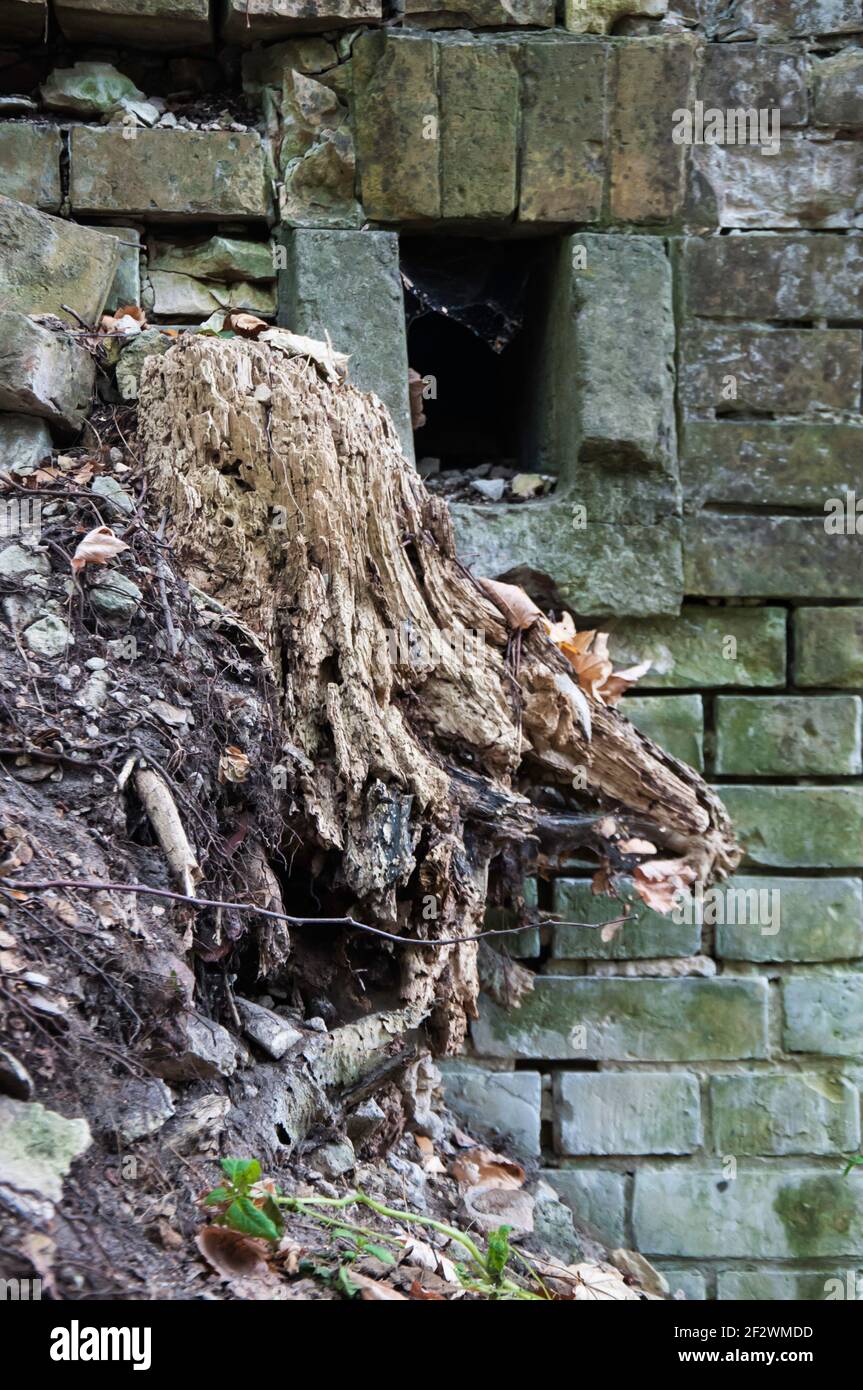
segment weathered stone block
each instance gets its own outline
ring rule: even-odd
[[[729,978],[663,980],[657,979],[538,977],[535,988],[518,1010],[508,1012],[483,998],[479,1021],[472,1027],[478,1053],[502,1057],[588,1060],[693,1061],[702,1058],[728,1059],[766,1056],[767,981]]]
[[[222,0],[223,8],[222,37],[230,42],[248,46],[257,42],[282,37],[294,32],[305,31],[319,32],[339,28],[380,22],[382,17],[381,0]]]
[[[440,218],[440,116],[437,85],[438,46],[432,38],[407,32],[363,33],[353,47],[355,137],[363,207],[368,217],[385,222],[428,220]]]
[[[72,129],[70,199],[74,213],[123,213],[145,218],[182,215],[191,218],[226,217],[241,219],[265,219],[268,211],[268,191],[261,137],[256,133],[154,129],[137,130],[134,139],[126,139],[119,129],[78,126]]]
[[[723,145],[692,147],[692,164],[703,182],[700,193],[704,203],[703,221],[724,228],[839,228],[860,226],[863,215],[863,150],[857,141],[820,142],[786,136],[776,154],[764,157],[758,147]]]
[[[268,282],[275,279],[276,271],[273,247],[269,241],[252,241],[234,237],[214,236],[205,241],[190,245],[158,244],[148,257],[148,269],[187,275],[204,279],[213,279],[228,283],[239,281],[252,282]]]
[[[54,333],[21,314],[10,311],[0,311],[0,411],[39,416],[66,434],[79,429],[90,405],[95,376],[93,360],[89,353],[63,334]]]
[[[404,327],[404,309],[399,269],[398,238],[394,233],[293,229],[279,234],[287,254],[286,268],[279,272],[279,321],[298,333],[322,339],[328,332],[335,347],[351,354],[351,379],[360,389],[374,391],[387,405],[407,456],[412,458],[413,444],[408,397],[408,368]]]
[[[686,592],[692,595],[738,597],[757,595],[764,598],[863,598],[863,541],[857,534],[826,534],[824,519],[789,516],[725,516],[707,513],[688,519],[685,525],[684,562]]]
[[[685,177],[685,147],[672,142],[673,112],[689,106],[697,44],[689,34],[679,37],[636,40],[615,46],[615,93],[611,129],[611,208],[614,219],[625,222],[672,222],[683,206]]]
[[[0,261],[0,301],[4,308],[26,314],[53,314],[64,318],[63,306],[73,309],[88,325],[97,323],[104,307],[117,265],[118,254],[115,241],[68,221],[48,216],[25,204],[0,196],[0,245],[4,249]]]
[[[859,30],[861,26],[858,0],[729,0],[698,0],[710,36],[724,40],[758,39],[779,40],[789,37],[828,35]]]
[[[697,1077],[686,1074],[651,1073],[640,1070],[632,1073],[557,1073],[554,1078],[554,1145],[557,1153],[573,1155],[670,1154],[691,1153],[701,1142],[700,1092]]]
[[[706,1172],[670,1167],[659,1170],[642,1169],[636,1173],[633,1214],[635,1247],[648,1255],[726,1258],[751,1258],[754,1251],[759,1259],[846,1256],[857,1258],[863,1239],[863,1185],[851,1183],[839,1173],[822,1169],[738,1171],[737,1178],[729,1181],[721,1168]]]
[[[118,262],[113,281],[109,289],[105,304],[106,312],[112,312],[118,308],[131,305],[141,305],[141,236],[138,228],[115,226],[99,226],[89,223],[90,229],[114,238],[118,252]]]
[[[800,1301],[821,1301],[828,1298],[837,1281],[846,1290],[850,1287],[857,1299],[863,1298],[863,1280],[858,1290],[857,1270],[849,1266],[818,1270],[781,1269],[733,1270],[719,1271],[717,1278],[717,1300],[722,1301],[758,1302],[763,1301],[795,1302]]]
[[[863,787],[723,785],[718,790],[746,848],[748,862],[766,867],[805,868],[855,867],[863,863]]]
[[[683,335],[680,386],[680,398],[687,412],[700,415],[727,410],[731,401],[736,411],[802,414],[814,410],[860,409],[860,377],[863,370],[863,338],[858,330],[773,330],[704,327],[691,328]],[[734,396],[728,394],[732,381]]]
[[[625,1178],[623,1174],[600,1168],[580,1168],[541,1169],[540,1176],[557,1191],[562,1201],[571,1209],[576,1226],[583,1229],[594,1238],[603,1242],[611,1249],[626,1245],[625,1216]]]
[[[537,223],[595,222],[601,212],[606,169],[606,100],[608,53],[606,45],[556,37],[554,42],[526,41],[522,46],[522,147],[519,222]]]
[[[255,285],[244,282],[221,283],[216,281],[205,281],[181,274],[151,270],[149,276],[154,298],[153,311],[162,318],[169,320],[202,320],[218,309],[243,310],[259,315],[274,316],[276,308],[275,287],[259,284]]]
[[[209,17],[209,0],[134,0],[133,4],[118,0],[55,0],[53,9],[64,37],[76,41],[105,42],[128,42],[146,47],[182,48],[187,45],[205,45],[213,39]]]
[[[576,33],[607,34],[619,19],[629,16],[642,16],[650,18],[659,18],[665,15],[668,9],[668,0],[565,0],[564,16],[565,28]]]
[[[28,42],[42,40],[47,20],[47,0],[0,0],[0,34],[4,40]]]
[[[60,164],[62,144],[60,130],[52,126],[39,126],[10,121],[0,123],[0,194],[49,212],[58,212],[62,199]]]
[[[561,364],[576,400],[579,466],[575,479],[581,497],[583,464],[596,463],[615,471],[621,467],[670,466],[675,450],[672,368],[675,340],[670,266],[659,239],[588,234],[569,237],[563,250],[569,257],[569,276],[574,322],[574,363]],[[588,516],[601,515],[602,485],[595,489],[595,503],[587,496]],[[575,253],[581,247],[586,254],[586,270],[574,269]]]
[[[512,576],[518,583],[520,567],[552,576],[566,606],[596,615],[662,613],[678,612],[682,591],[679,527],[673,522],[653,525],[589,524],[582,530],[573,526],[577,496],[572,494],[516,507],[455,504],[451,507],[460,557],[478,573],[490,577]]]
[[[765,687],[785,685],[786,658],[786,613],[781,607],[721,608],[686,604],[677,618],[632,619],[612,624],[609,649],[616,666],[626,666],[650,658],[651,668],[639,683],[639,689],[686,689],[710,687]]]
[[[522,1152],[533,1156],[540,1154],[540,1116],[542,1093],[542,1080],[539,1072],[492,1072],[459,1060],[441,1064],[446,1104],[466,1125],[476,1124],[505,1136]]]
[[[704,720],[702,698],[698,695],[662,696],[642,696],[628,695],[621,706],[621,711],[638,729],[656,742],[666,751],[700,771],[704,768],[703,732]]]
[[[740,237],[685,238],[682,246],[681,267],[687,312],[711,318],[776,319],[853,319],[863,314],[863,245],[859,239],[827,234],[816,237],[807,234],[779,235],[756,232]]]
[[[837,54],[816,63],[814,73],[814,119],[816,125],[848,129],[858,129],[863,127],[863,52],[858,48],[848,48]]]
[[[757,1074],[717,1076],[711,1077],[710,1090],[715,1152],[724,1156],[840,1153],[858,1149],[860,1141],[860,1100],[858,1091],[847,1079],[818,1072],[790,1075]]]
[[[700,930],[696,924],[677,924],[669,917],[654,912],[637,899],[631,923],[626,923],[612,941],[603,943],[598,929],[561,925],[553,927],[552,958],[557,959],[579,959],[628,960],[692,955],[699,950]],[[557,879],[554,883],[554,912],[567,921],[603,923],[621,916],[623,905],[619,900],[592,894],[590,878],[580,879]]]
[[[712,891],[716,901],[716,955],[723,959],[761,961],[825,961],[857,958],[863,955],[863,885],[858,878],[776,878],[739,875]]]
[[[430,29],[456,28],[461,29],[530,27],[535,28],[555,27],[555,0],[403,0],[401,7],[405,17],[412,26]]]
[[[518,50],[510,43],[482,42],[469,37],[439,42],[439,83],[441,110],[441,214],[442,218],[490,221],[510,219],[516,208],[519,110]]]
[[[856,1058],[863,1052],[863,973],[813,973],[797,974],[783,980],[783,1003],[785,1016],[784,1045],[789,1052],[804,1052]]]
[[[706,109],[734,110],[738,109],[779,110],[782,129],[806,124],[808,116],[808,93],[807,88],[809,65],[807,55],[792,48],[786,49],[755,43],[736,43],[728,46],[707,45],[704,55],[704,66],[697,93]]]
[[[0,467],[15,473],[29,473],[51,454],[53,444],[45,422],[33,416],[9,414],[0,416]]]
[[[851,776],[861,772],[861,699],[854,695],[816,696],[775,695],[771,696],[718,696],[716,702],[716,772],[721,775],[765,776],[776,775],[826,775]]]
[[[737,505],[758,505],[767,502],[776,507],[823,508],[825,502],[852,489],[859,470],[859,460],[863,443],[863,427],[857,424],[786,424],[770,421],[730,421],[690,422],[684,430],[684,461],[680,464],[687,506],[698,507],[710,502]]]
[[[846,688],[863,687],[863,607],[798,608],[794,614],[794,676],[796,685]]]

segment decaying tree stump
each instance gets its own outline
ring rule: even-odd
[[[564,788],[564,807],[619,809],[660,849],[687,860],[704,883],[734,867],[738,853],[723,806],[698,775],[657,748],[615,710],[592,704],[592,734],[588,738],[573,670],[539,625],[514,636],[503,613],[456,558],[447,504],[430,494],[402,454],[393,425],[379,401],[321,373],[314,363],[263,343],[187,335],[166,355],[146,362],[140,393],[140,430],[154,485],[170,509],[175,551],[188,577],[260,634],[283,693],[283,760],[279,770],[288,832],[280,878],[288,912],[297,891],[324,916],[338,911],[419,941],[470,936],[481,930],[490,862],[498,856],[527,865],[536,848],[537,811],[526,793],[533,784]],[[459,1048],[477,995],[476,944],[398,949],[349,932],[315,938],[321,980],[345,1011],[415,1005],[428,1010],[431,1041],[439,1052]],[[588,790],[579,797],[570,789],[581,768]],[[366,951],[360,980],[355,945]]]

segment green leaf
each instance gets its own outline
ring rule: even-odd
[[[367,1242],[362,1242],[363,1253],[372,1255],[383,1263],[389,1265],[394,1265],[396,1262],[394,1257],[390,1251],[379,1245]]]
[[[848,1156],[843,1174],[843,1176],[847,1177],[854,1167],[863,1166],[863,1154]]]
[[[261,1165],[257,1159],[241,1159],[227,1158],[222,1160],[220,1165],[223,1171],[236,1186],[246,1189],[261,1178]]]
[[[209,1192],[203,1202],[208,1205],[220,1203],[231,1200],[233,1194],[227,1187],[217,1187]]]
[[[494,1283],[498,1283],[510,1256],[510,1246],[508,1238],[512,1228],[508,1226],[502,1226],[489,1236],[486,1264],[489,1275]]]
[[[351,1280],[346,1266],[342,1265],[339,1270],[336,1283],[349,1298],[357,1296],[360,1290],[358,1286]]]
[[[235,1199],[228,1208],[224,1217],[225,1223],[233,1229],[245,1234],[273,1241],[279,1239],[279,1232],[272,1220],[256,1207],[249,1198],[241,1196]]]

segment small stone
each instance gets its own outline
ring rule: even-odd
[[[38,106],[36,102],[25,96],[0,94],[0,118],[16,115],[26,114],[38,111]]]
[[[173,1097],[166,1083],[158,1078],[146,1077],[125,1082],[114,1092],[98,1097],[95,1109],[94,1127],[101,1133],[126,1142],[133,1142],[159,1130],[174,1113]]]
[[[526,499],[536,496],[545,490],[545,479],[542,475],[534,473],[519,473],[512,479],[510,490],[514,496]]]
[[[130,79],[126,78],[111,64],[100,62],[77,62],[72,68],[55,70],[39,89],[43,103],[48,109],[66,111],[85,116],[100,115],[111,111],[124,100],[143,101],[145,96]]]
[[[92,481],[91,489],[93,493],[106,499],[122,513],[126,515],[132,515],[135,510],[135,504],[133,500],[115,479],[109,476],[99,476]]]
[[[496,502],[502,499],[505,487],[504,479],[475,479],[470,484],[471,490],[476,492],[489,501]]]
[[[170,1046],[161,1044],[154,1050],[150,1064],[156,1074],[170,1080],[212,1079],[232,1075],[238,1064],[238,1048],[235,1040],[225,1028],[195,1011],[190,1011],[174,1021],[180,1035],[179,1041]]]
[[[269,1009],[249,1000],[238,998],[235,1001],[245,1035],[276,1060],[281,1059],[292,1046],[302,1040],[303,1034]]]
[[[309,1166],[328,1179],[336,1179],[352,1171],[356,1164],[356,1157],[353,1145],[346,1136],[344,1139],[333,1140],[318,1147],[308,1158]]]
[[[50,614],[34,622],[25,630],[24,637],[30,649],[40,656],[51,659],[61,655],[74,640],[70,631],[63,620],[56,616]]]
[[[0,577],[16,577],[34,574],[45,576],[51,574],[51,565],[48,556],[17,544],[13,544],[0,551]]]
[[[0,456],[6,469],[14,474],[25,476],[35,470],[52,453],[52,441],[50,433],[44,421],[32,416],[9,414],[0,416]]]
[[[307,1029],[322,1033],[328,1032],[326,1023],[323,1018],[317,1016],[305,1020],[303,1026]]]
[[[103,658],[97,657],[92,657],[85,661],[84,666],[85,664],[86,669],[93,671],[102,671],[106,669],[107,663]]]
[[[89,410],[95,377],[95,369],[91,355],[64,333],[55,332],[35,322],[23,313],[3,309],[0,313],[0,411],[41,417],[64,432],[77,431]]]
[[[143,598],[143,593],[137,584],[118,570],[106,569],[93,579],[89,592],[89,600],[100,616],[112,623],[121,624],[130,622],[134,617]]]
[[[49,1220],[53,1213],[53,1204],[62,1197],[62,1183],[73,1161],[87,1149],[91,1141],[89,1126],[83,1118],[68,1119],[46,1108],[40,1103],[0,1097],[0,1191],[12,1209],[36,1219]]]
[[[348,1136],[355,1146],[366,1142],[377,1134],[386,1122],[386,1114],[376,1101],[369,1099],[356,1107],[347,1117],[346,1126]]]
[[[130,344],[123,348],[116,369],[117,388],[125,402],[137,400],[143,363],[149,356],[165,354],[173,345],[173,340],[157,329],[149,329],[135,336]]]

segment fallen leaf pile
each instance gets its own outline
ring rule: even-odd
[[[544,620],[547,633],[567,658],[575,670],[581,687],[597,704],[613,706],[617,704],[625,692],[650,669],[651,664],[649,660],[615,673],[608,655],[609,635],[595,629],[578,632],[570,613],[565,613],[560,621],[552,624]]]

